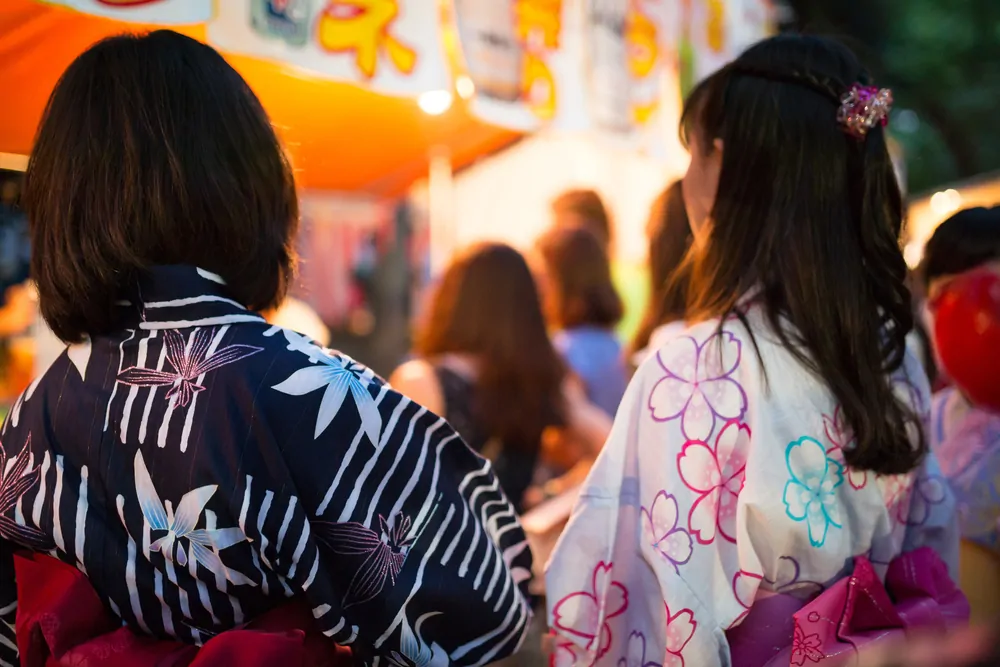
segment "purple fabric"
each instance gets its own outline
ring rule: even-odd
[[[900,556],[891,563],[883,586],[870,562],[862,557],[855,559],[854,573],[841,579],[810,602],[804,602],[784,593],[757,601],[741,625],[727,632],[734,667],[766,667],[838,664],[877,643],[897,638],[914,629],[943,630],[968,621],[970,608],[965,597],[949,577],[946,565],[932,549],[925,547]]]

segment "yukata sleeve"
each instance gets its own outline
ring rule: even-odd
[[[282,533],[281,505],[270,510],[277,520],[265,523],[266,559],[283,565],[283,584],[305,596],[320,630],[369,664],[419,666],[486,664],[511,654],[520,646],[531,618],[527,589],[531,575],[531,554],[514,508],[502,491],[489,463],[470,450],[446,421],[403,396],[349,358],[337,355],[294,372],[274,389],[303,401],[308,433],[282,453],[299,494],[288,514],[307,518],[303,531]]]
[[[931,547],[948,567],[950,577],[956,583],[959,579],[959,555],[961,528],[957,513],[957,501],[952,488],[942,471],[935,454],[929,451],[914,477],[910,500],[903,550],[907,552],[926,546]]]
[[[556,635],[554,662],[559,665],[695,665],[708,667],[731,664],[725,630],[740,621],[749,608],[761,579],[747,572],[761,572],[739,503],[749,453],[751,424],[746,423],[747,397],[738,379],[741,342],[727,332],[717,332],[703,342],[687,336],[676,338],[643,364],[629,386],[608,441],[596,463],[546,573],[550,625]]]
[[[15,665],[19,664],[19,655],[16,643],[15,622],[17,607],[17,594],[13,558],[13,545],[0,537],[0,666]]]

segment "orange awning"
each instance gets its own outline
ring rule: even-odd
[[[414,100],[382,96],[350,85],[319,79],[281,65],[241,56],[226,56],[230,63],[245,77],[262,101],[286,143],[302,187],[386,195],[398,194],[427,171],[429,150],[438,145],[449,148],[456,168],[513,142],[519,135],[476,121],[459,98],[449,111],[435,118],[422,112]],[[81,14],[66,9],[47,6],[33,0],[2,0],[0,8],[0,152],[28,154],[47,99],[60,74],[77,55],[102,37],[146,28]],[[205,42],[205,29],[202,25],[177,29]]]

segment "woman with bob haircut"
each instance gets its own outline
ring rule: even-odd
[[[922,424],[931,401],[925,375],[904,344],[914,318],[899,241],[903,207],[883,129],[892,95],[875,87],[854,54],[835,41],[813,36],[781,35],[760,42],[697,86],[686,103],[682,127],[692,158],[682,184],[692,235],[685,329],[638,368],[619,409],[611,435],[594,466],[547,568],[546,586],[557,664],[597,665],[841,665],[864,646],[891,639],[931,618],[937,628],[968,620],[968,604],[953,582],[958,558],[953,499],[928,448]]]
[[[536,249],[541,259],[544,308],[549,326],[554,330],[552,337],[553,343],[572,372],[583,382],[588,400],[613,417],[624,393],[628,377],[621,344],[613,329],[623,316],[623,305],[613,283],[608,258],[598,239],[587,229],[557,227],[544,234],[537,242]]]
[[[0,659],[14,664],[14,615],[38,609],[39,588],[23,585],[52,554],[86,582],[109,628],[202,648],[214,656],[234,645],[245,653],[222,656],[224,664],[298,664],[295,653],[318,638],[332,657],[337,645],[349,647],[357,664],[481,665],[515,652],[531,617],[526,591],[532,561],[513,508],[498,488],[490,465],[471,451],[443,419],[391,389],[367,368],[292,331],[269,326],[259,313],[279,306],[293,277],[298,204],[293,174],[265,112],[248,85],[213,48],[166,30],[109,38],[91,47],[69,66],[51,95],[27,170],[25,199],[42,314],[69,349],[20,398],[3,428],[0,461],[0,611]],[[293,599],[306,611],[301,626],[285,623],[272,638],[291,646],[276,656],[257,649],[256,623]],[[56,659],[96,625],[91,618],[74,630],[64,618],[54,636],[40,631]],[[28,617],[17,617],[19,647],[32,647]]]

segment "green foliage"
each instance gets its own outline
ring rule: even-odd
[[[915,112],[920,123],[909,129],[903,122],[889,125],[906,152],[910,192],[927,190],[945,183],[1000,168],[1000,0],[796,0],[790,3],[798,16],[797,28],[843,36],[867,63],[881,85],[893,87],[897,121],[903,109]]]

